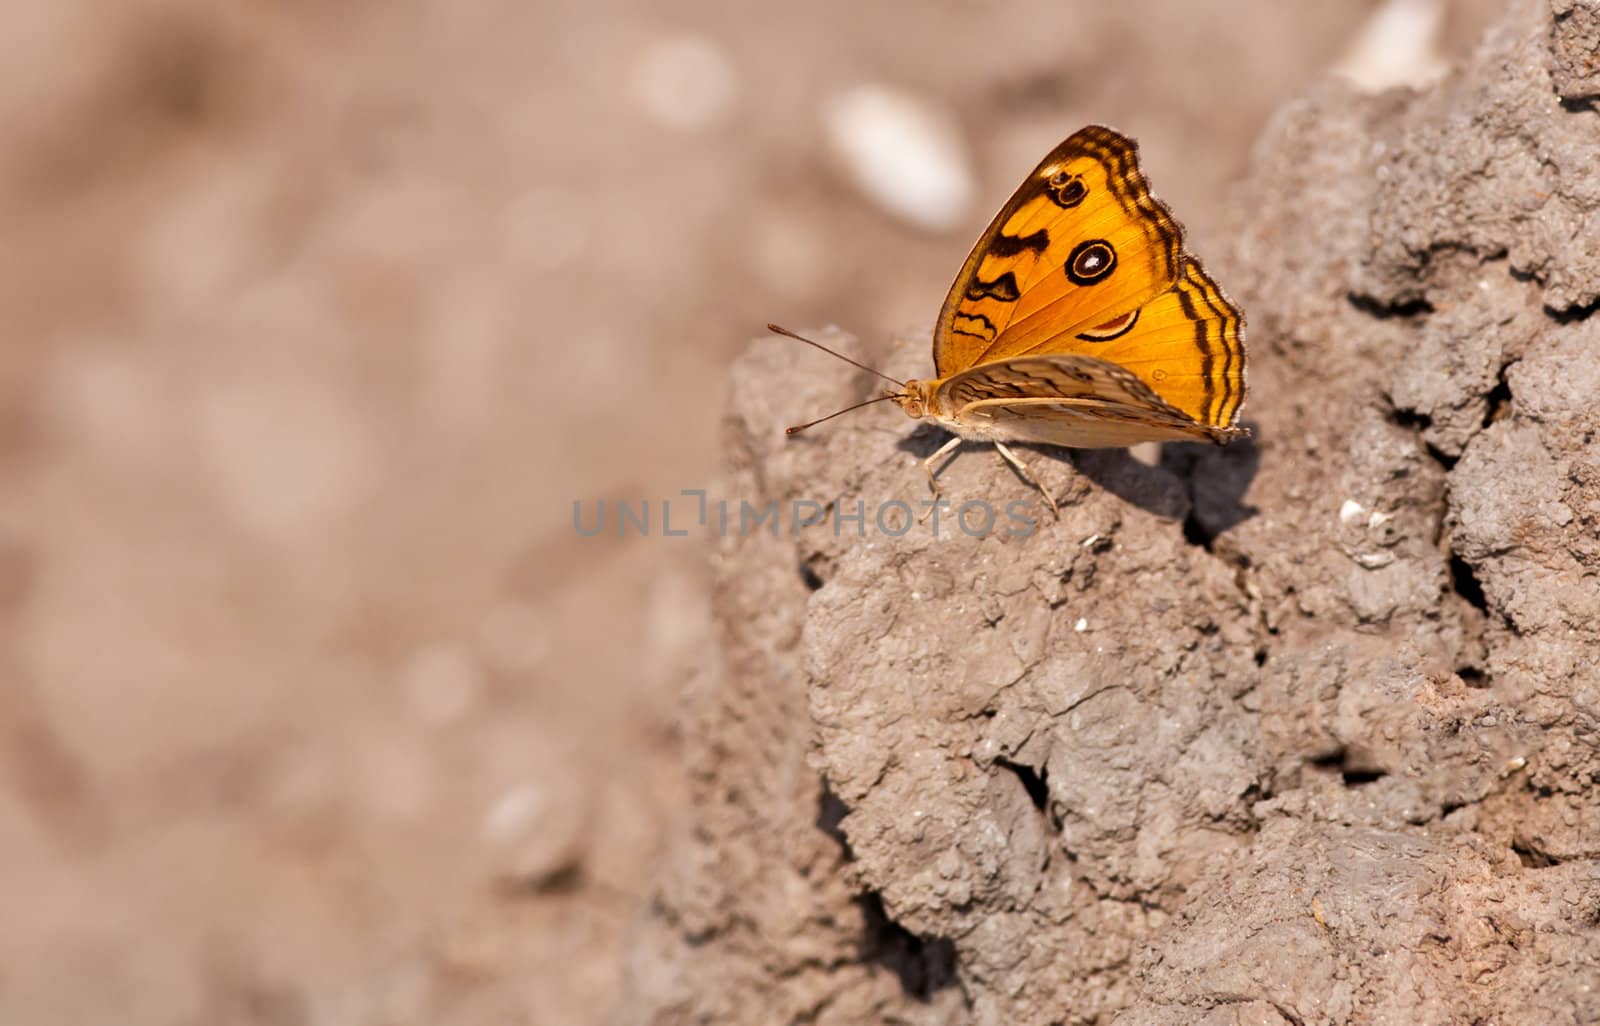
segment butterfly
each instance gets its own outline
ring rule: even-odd
[[[1151,191],[1133,140],[1104,126],[1088,126],[1072,134],[1039,163],[987,227],[956,277],[935,325],[932,354],[937,377],[893,382],[901,389],[868,401],[894,400],[911,418],[928,418],[954,436],[922,463],[937,497],[933,464],[967,439],[991,442],[1020,475],[1050,497],[1005,442],[1018,441],[1082,448],[1122,447],[1148,441],[1209,441],[1221,444],[1250,435],[1236,420],[1246,395],[1243,315],[1183,244],[1184,230]],[[771,324],[770,330],[817,344]]]

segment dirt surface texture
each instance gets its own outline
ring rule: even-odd
[[[816,0],[805,5],[722,0],[62,0],[11,4],[0,45],[0,262],[0,1023],[322,1026],[1049,1019],[1315,1015],[1309,993],[1360,1011],[1459,973],[1445,1006],[1480,992],[1525,1016],[1587,1000],[1574,934],[1588,912],[1583,577],[1594,514],[1580,418],[1594,282],[1584,187],[1596,91],[1593,2],[1532,7],[1454,78],[1507,0],[1139,0]],[[1060,523],[981,446],[961,451],[942,476],[947,498],[993,505],[996,536],[878,523],[737,534],[742,501],[920,502],[928,492],[913,458],[941,441],[883,406],[780,445],[779,428],[871,393],[869,379],[789,341],[749,342],[765,322],[850,327],[824,337],[908,374],[927,375],[926,328],[972,240],[1039,155],[1091,122],[1125,131],[1197,251],[1252,317],[1255,446],[1159,457],[1022,452],[1065,504]],[[621,501],[649,508],[649,530],[574,530]],[[694,521],[699,490],[731,503],[734,531]],[[1241,910],[1267,916],[1294,944],[1242,926]],[[1298,983],[1299,957],[1347,989]]]
[[[1365,93],[1331,80],[1280,110],[1256,144],[1227,229],[1201,255],[1249,317],[1251,442],[1224,447],[1167,446],[1150,462],[1124,452],[1024,451],[1060,507],[1059,520],[985,446],[965,445],[939,478],[953,505],[980,498],[1000,515],[990,524],[907,520],[928,494],[917,462],[944,439],[880,406],[787,441],[781,429],[800,411],[833,409],[873,392],[872,380],[782,339],[757,340],[736,367],[725,428],[732,469],[720,489],[731,508],[779,503],[778,519],[722,537],[715,565],[716,648],[687,695],[691,805],[631,949],[624,1021],[664,1023],[1287,1024],[1600,1023],[1600,314],[1600,114],[1595,107],[1596,5],[1572,0],[1517,0],[1464,64],[1431,88]],[[926,336],[913,336],[886,357],[891,375],[928,376]],[[859,353],[856,340],[832,330],[820,340]]]

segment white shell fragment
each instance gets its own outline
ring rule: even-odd
[[[922,228],[939,231],[959,226],[972,206],[976,188],[966,145],[951,118],[910,95],[879,85],[862,85],[833,98],[824,112],[824,126],[832,155],[852,182],[886,212]]]
[[[1444,76],[1450,67],[1440,52],[1438,43],[1444,15],[1444,0],[1387,0],[1370,15],[1344,56],[1333,70],[1363,91],[1374,93],[1401,86],[1420,88]]]

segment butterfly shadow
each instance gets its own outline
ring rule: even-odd
[[[1159,462],[1153,465],[1138,460],[1127,449],[1073,450],[1072,463],[1088,478],[1120,498],[1165,519],[1182,520],[1189,540],[1208,546],[1224,532],[1255,515],[1259,509],[1243,501],[1259,468],[1259,449],[1254,440],[1254,424],[1251,437],[1220,446],[1206,443],[1170,442],[1161,445]]]
[[[1184,522],[1186,535],[1206,546],[1220,534],[1257,514],[1257,508],[1243,501],[1259,466],[1259,451],[1253,436],[1257,425],[1247,424],[1253,431],[1252,437],[1221,446],[1204,443],[1169,442],[1162,445],[1158,464],[1152,465],[1136,458],[1126,449],[1070,449],[1051,445],[1016,442],[1006,443],[1016,450],[1036,452],[1038,459],[1053,459],[1069,463],[1092,482],[1126,502],[1167,520]],[[898,441],[897,448],[925,460],[953,436],[927,424]],[[975,441],[963,445],[933,467],[936,474],[958,453],[987,444]]]
[[[1252,435],[1223,446],[1198,443],[1169,443],[1163,446],[1161,465],[1186,481],[1191,505],[1185,528],[1191,538],[1208,546],[1220,535],[1257,514],[1260,510],[1244,500],[1259,469],[1260,451],[1256,438],[1259,432],[1259,424],[1247,422]]]

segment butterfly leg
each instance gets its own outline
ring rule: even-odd
[[[994,445],[997,452],[1019,475],[1027,483],[1038,489],[1049,505],[1055,518],[1059,521],[1059,511],[1053,497],[1027,468],[1018,457],[1001,442],[995,440]]]
[[[934,463],[957,448],[963,440],[961,436],[957,435],[952,437],[934,453],[921,462],[927,475],[934,502],[937,503],[941,493],[934,474],[933,467]],[[930,507],[919,520],[925,520],[932,512],[933,507]]]

